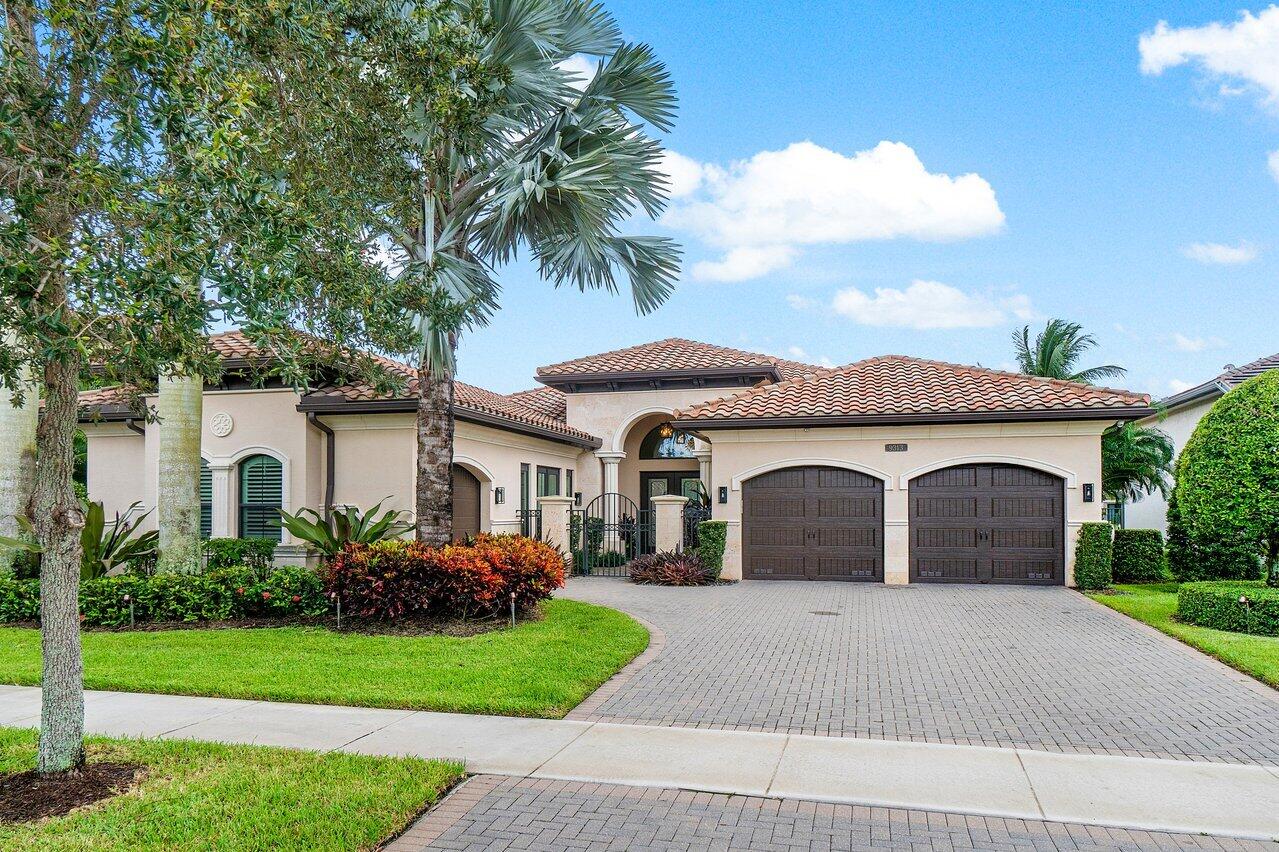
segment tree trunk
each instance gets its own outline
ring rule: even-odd
[[[73,488],[74,436],[77,428],[79,356],[46,363],[44,374],[46,406],[37,431],[37,457],[35,487],[27,510],[43,551],[40,575],[42,668],[42,710],[37,769],[43,775],[77,768],[84,763],[83,735],[84,725],[83,673],[78,603],[81,553],[80,532],[86,520]]]
[[[158,570],[179,573],[197,573],[200,567],[201,551],[200,523],[201,510],[199,489],[203,383],[201,378],[174,374],[160,377],[158,410],[160,422],[158,469],[158,513],[159,547]]]
[[[12,393],[7,389],[0,390],[0,536],[18,537],[21,531],[15,516],[27,513],[34,483],[36,458],[36,433],[38,421],[39,386],[33,382],[27,385],[23,406],[15,407],[12,403]],[[0,575],[7,573],[12,567],[18,551],[0,547]]]
[[[416,477],[416,539],[430,546],[441,547],[451,542],[453,535],[453,508],[452,465],[454,434],[453,381],[450,375],[434,375],[425,367],[419,371],[418,391]]]
[[[1279,587],[1279,534],[1271,536],[1267,543],[1267,556],[1265,568],[1267,585],[1273,587]]]

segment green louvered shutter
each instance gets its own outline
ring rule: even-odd
[[[279,510],[282,506],[282,468],[279,461],[269,456],[260,455],[250,457],[241,463],[239,476],[240,484],[240,521],[239,534],[241,538],[267,538],[279,541],[281,537],[281,529],[272,522],[278,522]]]
[[[201,506],[200,511],[200,536],[206,540],[212,536],[212,479],[211,470],[202,458],[200,464],[200,473],[199,488]]]

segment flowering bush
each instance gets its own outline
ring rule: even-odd
[[[701,586],[714,584],[717,579],[714,572],[706,567],[697,555],[689,553],[667,552],[659,552],[638,557],[630,563],[630,581],[640,584],[675,586]]]
[[[344,611],[354,616],[390,620],[412,615],[429,615],[466,618],[493,614],[506,608],[513,593],[517,608],[523,610],[550,596],[564,581],[564,561],[557,552],[548,545],[523,536],[479,534],[470,544],[452,544],[438,550],[415,542],[393,540],[366,545],[348,545],[334,561],[330,569],[329,590],[341,600]]]

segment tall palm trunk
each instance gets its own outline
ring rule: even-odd
[[[27,385],[23,405],[15,407],[12,403],[13,394],[8,390],[0,390],[0,536],[17,537],[21,533],[15,516],[27,513],[34,483],[36,458],[36,434],[38,422],[39,389],[37,383],[32,382]],[[0,548],[0,575],[7,573],[12,567],[17,551],[7,548]]]
[[[416,539],[430,546],[440,547],[449,543],[453,536],[453,498],[452,465],[454,435],[453,376],[424,367],[419,370],[418,382],[416,478]]]
[[[193,573],[199,570],[201,554],[200,522],[201,510],[199,489],[203,383],[201,378],[170,374],[160,378],[158,411],[160,419],[158,482],[159,570],[180,573]]]
[[[37,770],[44,775],[76,768],[84,763],[83,735],[84,723],[83,673],[78,603],[81,553],[80,533],[86,519],[72,486],[78,406],[78,382],[81,365],[79,356],[68,356],[47,363],[44,370],[45,412],[38,425],[35,485],[28,509],[42,553],[40,584],[42,666],[42,708]]]

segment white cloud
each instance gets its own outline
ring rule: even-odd
[[[848,157],[810,142],[795,143],[781,151],[764,151],[724,169],[713,165],[680,163],[667,171],[675,182],[676,168],[681,172],[680,186],[694,188],[664,216],[664,224],[690,232],[725,255],[720,261],[700,263],[693,274],[718,280],[742,280],[782,268],[794,260],[800,246],[907,238],[930,241],[956,240],[998,233],[1006,221],[990,184],[978,174],[950,175],[928,171],[913,149],[903,143],[886,141]]]
[[[967,292],[937,281],[915,280],[904,290],[889,288],[876,288],[873,297],[853,287],[836,292],[832,305],[833,311],[863,325],[912,328],[917,330],[992,327],[1006,322],[1010,315],[1020,319],[1029,319],[1035,316],[1028,298],[1021,294],[1003,298]]]
[[[1190,388],[1196,386],[1192,383],[1177,379],[1173,379],[1168,381],[1168,386],[1172,393],[1179,393]]]
[[[1175,28],[1162,21],[1138,39],[1142,73],[1157,75],[1170,68],[1194,62],[1215,78],[1222,78],[1223,82],[1236,81],[1257,92],[1268,106],[1279,107],[1279,6],[1272,5],[1255,15],[1248,11],[1241,12],[1239,19],[1231,23],[1212,22],[1207,25]],[[1222,93],[1233,93],[1239,86],[1227,86]]]
[[[578,90],[584,90],[596,74],[599,66],[598,61],[590,57],[580,54],[576,54],[556,64],[559,69],[569,74],[573,79],[569,81],[569,85]]]
[[[1183,247],[1182,254],[1188,258],[1204,264],[1229,265],[1236,265],[1245,264],[1255,260],[1259,253],[1257,247],[1245,241],[1241,241],[1235,245],[1208,242],[1191,244]]]
[[[1279,150],[1270,153],[1268,157],[1268,169],[1271,175],[1278,184],[1279,182]]]
[[[692,272],[694,278],[700,280],[735,282],[755,278],[790,265],[795,253],[795,249],[785,245],[773,245],[771,246],[744,246],[731,249],[720,261],[701,261],[693,265]]]
[[[788,294],[786,298],[787,303],[795,310],[806,310],[816,306],[816,301],[808,297],[797,294]]]
[[[661,169],[667,175],[669,182],[669,192],[672,199],[684,197],[693,193],[701,186],[706,170],[704,166],[693,159],[673,151],[664,151],[662,158]]]
[[[1223,348],[1226,341],[1216,337],[1205,338],[1201,337],[1191,337],[1175,332],[1172,336],[1173,345],[1176,349],[1183,352],[1200,352],[1210,348]]]
[[[792,346],[787,349],[787,353],[789,357],[802,360],[808,357],[807,353],[803,348],[796,346]]]

